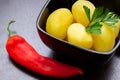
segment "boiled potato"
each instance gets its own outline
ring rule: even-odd
[[[80,23],[86,27],[86,25],[87,27],[90,22],[87,16],[83,7],[83,6],[87,6],[90,10],[90,20],[92,17],[93,13],[95,9],[95,7],[90,1],[84,0],[79,0],[75,2],[72,6],[72,13],[75,21]]]
[[[115,44],[115,39],[113,31],[111,30],[109,26],[103,23],[100,23],[103,25],[101,29],[101,32],[103,33],[99,34],[92,34],[93,40],[93,46],[94,50],[102,52],[110,51],[114,46]]]
[[[115,28],[111,28],[114,33],[115,38],[117,38],[117,37],[119,33],[120,25],[120,19],[115,25],[117,26]]]
[[[73,20],[73,16],[69,9],[65,8],[61,8],[59,9],[58,9],[51,13],[48,18],[46,24],[46,31],[50,34],[60,39],[65,39],[67,31],[68,28],[71,23],[72,25]]]
[[[70,25],[68,29],[67,34],[68,42],[72,43],[78,46],[85,48],[92,48],[93,42],[93,40],[91,34],[87,33],[85,28],[82,24],[78,23],[74,23]]]

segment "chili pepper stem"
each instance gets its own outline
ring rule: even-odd
[[[15,22],[15,20],[11,20],[8,24],[7,29],[9,33],[10,37],[14,35],[14,34],[9,28],[11,24]]]

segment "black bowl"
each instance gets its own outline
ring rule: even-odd
[[[49,34],[45,31],[45,28],[46,20],[50,13],[59,8],[65,7],[66,8],[71,9],[72,4],[77,0],[48,0],[45,4],[40,13],[37,20],[37,26],[38,32],[40,36],[40,37],[45,44],[50,48],[55,51],[68,57],[74,60],[79,62],[79,64],[84,65],[93,65],[104,64],[108,61],[109,61],[116,51],[117,47],[118,48],[120,44],[120,42],[119,38],[120,34],[116,40],[116,42],[115,46],[111,51],[107,52],[100,52],[92,50],[82,48],[74,45],[68,42],[57,38]],[[111,10],[115,11],[118,15],[119,14],[118,10],[120,9],[120,5],[116,3],[114,2],[116,1],[111,0],[107,1],[109,0],[98,0],[100,1],[95,0],[91,0],[92,4],[93,2],[95,6],[104,6],[110,9]],[[108,3],[109,1],[109,5]],[[111,7],[112,5],[112,9]]]

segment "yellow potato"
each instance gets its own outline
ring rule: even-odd
[[[114,47],[115,43],[115,39],[113,31],[110,29],[110,27],[103,23],[100,23],[103,25],[101,29],[101,32],[103,33],[99,34],[92,34],[93,40],[93,46],[96,51],[104,52],[109,51]]]
[[[62,8],[58,9],[51,13],[48,18],[46,24],[46,31],[50,34],[56,37],[61,39],[65,39],[67,31],[68,28],[71,23],[72,25],[73,20],[73,16],[69,9],[65,8]]]
[[[87,6],[90,10],[90,20],[92,17],[93,13],[95,9],[95,7],[90,1],[84,0],[79,0],[75,2],[72,6],[72,13],[75,21],[80,23],[86,27],[89,23],[89,20],[87,16],[83,7],[83,6]]]
[[[68,42],[69,42],[78,46],[85,48],[92,48],[93,42],[93,40],[91,34],[87,33],[85,28],[82,24],[78,23],[74,23],[70,25],[68,29],[67,34]]]
[[[120,26],[120,19],[115,25],[117,26],[115,28],[111,28],[114,33],[115,38],[117,38],[118,34],[119,34]]]

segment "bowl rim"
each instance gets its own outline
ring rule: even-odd
[[[51,35],[41,28],[39,24],[39,21],[41,17],[43,12],[44,12],[45,9],[48,5],[51,0],[47,0],[43,7],[42,8],[37,18],[36,25],[37,29],[39,30],[48,36],[49,36],[57,40],[67,44],[75,47],[79,49],[85,50],[86,51],[91,52],[95,54],[105,55],[109,55],[115,52],[120,45],[120,40],[116,43],[112,50],[105,52],[96,51],[91,49],[83,48],[75,45],[71,43],[61,39],[59,39]]]

